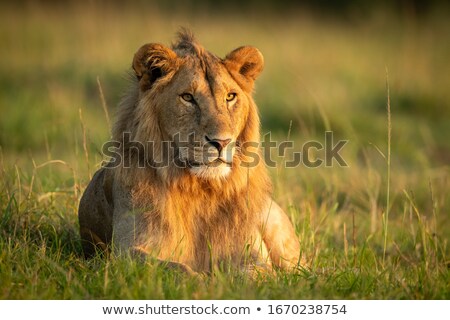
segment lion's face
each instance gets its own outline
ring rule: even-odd
[[[249,107],[247,97],[241,88],[233,79],[227,71],[225,66],[219,63],[214,66],[214,70],[208,70],[209,76],[205,74],[193,59],[188,59],[175,75],[163,94],[166,104],[160,111],[160,121],[165,137],[174,143],[179,154],[179,158],[187,164],[191,173],[205,178],[216,177],[224,177],[230,172],[236,150],[239,146],[238,138],[244,126]]]
[[[251,94],[253,81],[262,69],[263,63],[262,56],[258,50],[252,47],[241,47],[229,54],[226,59],[221,59],[204,50],[194,42],[180,44],[172,50],[157,44],[145,45],[136,53],[133,66],[140,81],[141,98],[150,102],[148,108],[154,108],[152,115],[157,117],[159,129],[164,141],[170,141],[175,158],[193,175],[207,179],[226,178],[238,161],[241,153],[242,134],[247,125],[248,116],[251,111]]]

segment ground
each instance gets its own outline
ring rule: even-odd
[[[396,16],[382,10],[350,22],[311,14],[301,11],[281,16],[265,14],[249,20],[245,15],[215,15],[118,8],[92,4],[88,7],[73,5],[69,8],[45,8],[31,5],[25,8],[5,7],[0,10],[0,188],[0,299],[124,299],[334,299],[449,299],[450,175],[449,121],[450,117],[450,45],[447,38],[450,28],[446,13],[438,10],[420,17],[405,13]],[[257,82],[255,96],[261,112],[263,134],[270,132],[277,141],[292,139],[298,152],[306,141],[325,142],[325,131],[333,131],[334,140],[348,140],[341,154],[349,166],[341,168],[335,161],[332,166],[284,168],[292,150],[283,156],[273,154],[278,166],[270,169],[274,184],[274,197],[293,220],[305,254],[311,262],[311,268],[295,275],[280,273],[274,278],[248,279],[236,273],[219,273],[211,277],[190,277],[124,258],[98,258],[88,261],[82,260],[77,221],[77,208],[80,197],[90,178],[102,162],[101,145],[109,139],[109,127],[117,104],[128,83],[127,76],[133,54],[145,42],[160,42],[169,44],[180,25],[191,27],[205,47],[221,56],[241,45],[250,44],[259,48],[265,57],[266,68]],[[389,97],[390,122],[387,111]],[[387,137],[391,125],[391,140]]]

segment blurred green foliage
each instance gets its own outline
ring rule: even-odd
[[[296,2],[223,1],[153,2],[91,1],[87,2],[23,1],[0,5],[0,263],[0,282],[7,283],[0,291],[1,298],[60,297],[128,298],[167,297],[212,298],[265,298],[332,297],[449,298],[448,267],[450,165],[450,23],[448,7],[439,1],[356,2],[351,0],[334,2],[323,0]],[[110,115],[113,119],[116,107],[127,87],[131,61],[135,51],[146,42],[160,42],[169,45],[180,25],[191,28],[206,48],[222,57],[240,45],[253,44],[261,50],[265,58],[265,69],[256,85],[255,99],[260,109],[263,134],[270,131],[280,140],[290,135],[298,149],[308,140],[324,141],[324,130],[334,130],[335,138],[349,140],[342,154],[351,167],[283,169],[281,157],[277,169],[272,170],[275,198],[290,215],[304,244],[306,253],[314,258],[314,271],[303,278],[281,278],[267,285],[249,285],[240,290],[242,282],[225,278],[206,287],[189,282],[175,293],[178,282],[172,279],[166,287],[161,284],[164,274],[142,282],[142,266],[133,269],[138,276],[124,279],[129,262],[100,264],[102,272],[113,272],[118,281],[108,287],[103,274],[92,273],[89,265],[78,258],[76,215],[79,196],[102,159],[100,151],[103,142],[109,140],[109,130],[102,107],[97,78],[101,84]],[[386,184],[387,118],[387,68],[392,115],[391,213],[388,254],[389,264],[381,267],[382,241],[382,218],[386,210]],[[354,255],[343,254],[354,216],[357,224]],[[53,276],[42,276],[31,270],[38,263]],[[135,284],[134,290],[121,295],[129,280]],[[45,165],[48,160],[64,161]],[[68,282],[75,287],[59,285]]]

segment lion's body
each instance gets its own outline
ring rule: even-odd
[[[256,148],[246,147],[246,142],[259,142],[259,120],[256,106],[251,96],[253,81],[262,69],[262,57],[256,49],[249,47],[239,48],[222,60],[204,50],[187,34],[181,34],[179,43],[172,50],[159,45],[146,45],[136,53],[133,64],[138,80],[120,106],[118,117],[113,133],[114,139],[121,142],[122,165],[114,167],[111,163],[97,172],[81,199],[79,211],[80,230],[86,256],[94,254],[97,247],[105,248],[112,243],[117,252],[129,252],[149,255],[161,260],[175,262],[189,267],[196,271],[209,271],[215,264],[226,263],[236,266],[259,265],[270,267],[272,263],[283,268],[294,268],[300,261],[299,244],[289,219],[271,198],[271,184],[262,160],[250,166],[250,151],[259,154]],[[189,145],[185,152],[175,143],[175,151],[165,154],[161,147],[163,141],[173,142],[175,135],[188,142],[191,132],[203,138],[220,161],[207,162],[195,144]],[[150,155],[147,150],[142,154],[122,137],[124,132],[129,132],[133,141],[145,142],[152,141],[155,147]],[[168,157],[171,161],[177,159],[189,165],[182,167],[171,164],[159,167],[150,165]],[[236,150],[227,149],[230,141],[237,145]]]

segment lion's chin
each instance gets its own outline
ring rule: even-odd
[[[231,172],[231,167],[226,164],[222,164],[218,166],[212,166],[202,165],[194,167],[189,168],[190,173],[197,177],[204,179],[225,179]]]

